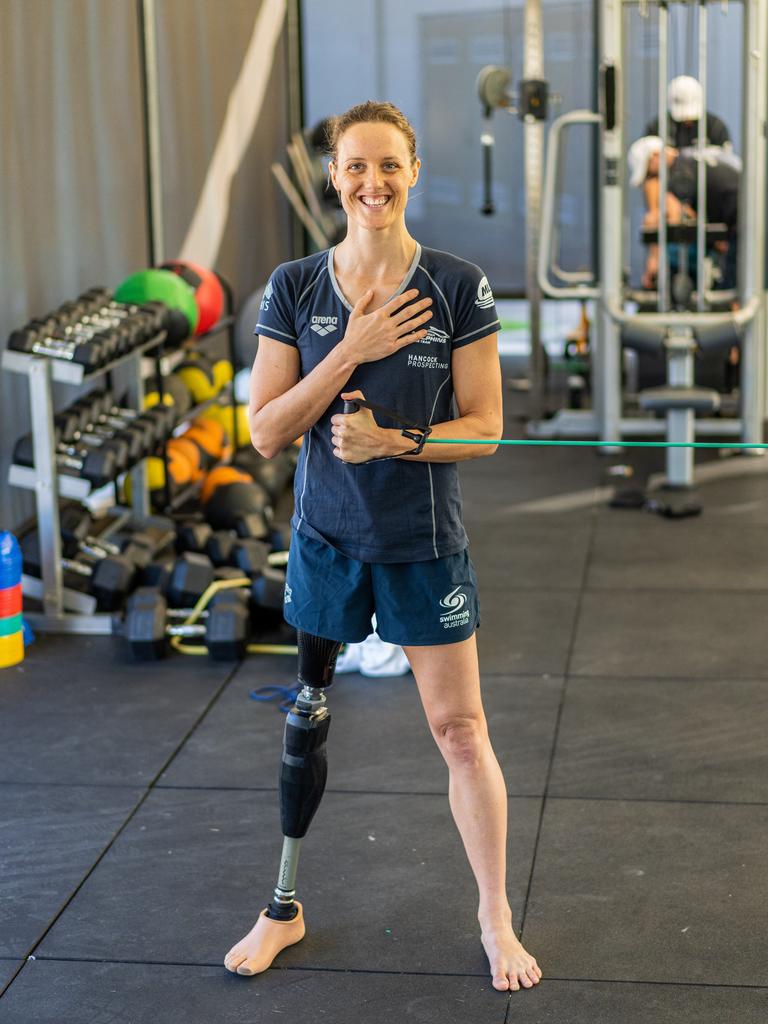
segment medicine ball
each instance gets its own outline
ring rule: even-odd
[[[194,293],[182,278],[168,270],[152,268],[136,272],[120,283],[115,292],[115,299],[120,302],[141,304],[150,301],[158,301],[163,303],[172,311],[170,319],[171,323],[165,326],[169,333],[169,343],[173,345],[178,344],[195,331],[199,315]]]
[[[175,423],[177,424],[182,421],[185,415],[192,407],[193,401],[192,396],[182,380],[174,374],[170,374],[163,379],[163,404],[173,407],[175,412]],[[152,378],[147,387],[143,404],[143,408],[151,408],[160,402],[160,395],[156,378]]]
[[[239,536],[249,536],[263,539],[269,536],[269,527],[273,517],[273,513],[267,492],[255,481],[248,482],[236,482],[217,487],[205,505],[205,513],[208,523],[216,530],[235,530]]]
[[[175,444],[172,440],[168,445],[167,457],[171,498],[185,486],[194,480],[193,468],[184,452],[175,448]],[[147,485],[150,495],[151,504],[153,508],[161,507],[164,499],[165,479],[165,464],[163,458],[156,456],[152,456],[145,459]],[[132,475],[127,473],[123,482],[124,500],[129,504],[133,499],[133,486]]]
[[[187,261],[174,260],[164,262],[161,267],[181,277],[193,291],[200,316],[195,331],[199,335],[205,333],[221,320],[225,309],[225,293],[220,279],[214,272],[194,263]]]
[[[233,411],[231,405],[214,404],[206,409],[206,418],[216,420],[222,425],[228,436],[230,442],[234,443],[235,436]],[[248,407],[244,405],[236,405],[237,439],[239,445],[248,445],[250,434],[248,414]]]
[[[200,493],[200,500],[205,505],[219,487],[226,486],[236,483],[249,484],[253,482],[252,477],[245,471],[232,466],[221,466],[212,470],[206,477]]]
[[[192,351],[176,370],[176,374],[183,382],[191,394],[196,405],[216,397],[222,387],[217,382],[213,361],[207,356],[202,353]]]

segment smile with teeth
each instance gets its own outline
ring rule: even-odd
[[[364,205],[375,208],[384,206],[388,203],[391,197],[389,196],[359,196],[360,200]]]

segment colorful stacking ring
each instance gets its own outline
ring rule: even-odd
[[[0,534],[0,668],[12,666],[23,660],[24,654],[21,582],[22,564],[20,548],[14,535],[3,530]]]
[[[21,613],[22,609],[22,591],[21,584],[19,583],[14,586],[4,588],[0,590],[0,619]]]
[[[8,636],[0,636],[0,668],[12,666],[22,661],[24,656],[23,632],[19,631]]]
[[[23,631],[23,622],[21,612],[17,615],[0,619],[0,637],[9,636]]]

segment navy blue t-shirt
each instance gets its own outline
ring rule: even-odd
[[[338,397],[305,435],[295,475],[295,508],[291,526],[302,534],[330,544],[347,556],[366,562],[404,562],[428,560],[456,553],[468,544],[462,520],[457,464],[416,462],[393,458],[360,465],[347,464],[333,455],[330,416],[343,411],[343,402]],[[451,351],[493,334],[500,327],[491,290],[481,269],[448,253],[417,246],[414,259],[397,293],[414,288],[433,301],[426,337],[383,359],[359,365],[342,391],[360,390],[367,400],[397,413],[411,423],[434,424],[455,418],[451,369]],[[332,249],[278,266],[270,279],[264,294],[255,333],[299,348],[302,377],[308,375],[343,338],[352,308],[335,281]],[[396,425],[374,413],[380,427]],[[404,438],[404,451],[412,444]]]

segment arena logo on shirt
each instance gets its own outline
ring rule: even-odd
[[[489,308],[494,305],[494,300],[491,288],[486,276],[484,276],[478,286],[477,293],[477,297],[475,301],[475,305],[483,310]]]
[[[269,307],[269,301],[273,293],[273,286],[270,278],[264,290],[260,304],[260,311],[268,311]]]
[[[338,321],[338,317],[332,316],[321,316],[317,315],[312,317],[311,325],[311,329],[317,333],[321,337],[328,335],[337,329]]]
[[[433,343],[440,344],[444,344],[448,341],[449,335],[448,333],[430,325],[427,335],[423,339],[419,339],[421,344],[429,344]]]

